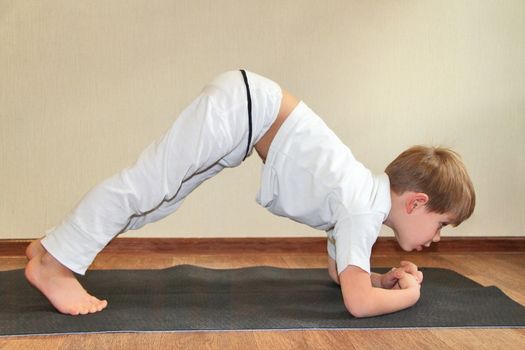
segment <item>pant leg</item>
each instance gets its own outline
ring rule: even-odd
[[[144,215],[136,215],[131,218],[129,225],[124,231],[128,229],[138,229],[146,224],[159,220],[176,211],[183,201],[185,197],[203,182],[216,174],[226,167],[235,167],[241,164],[245,156],[249,133],[248,128],[248,121],[246,87],[240,71],[231,71],[219,75],[204,88],[205,93],[213,97],[212,102],[215,109],[224,117],[220,124],[224,131],[225,139],[232,141],[228,148],[230,152],[224,155],[216,164],[205,170],[197,173],[182,182],[181,186],[175,197],[163,202],[159,207]],[[282,94],[280,86],[269,79],[251,72],[247,72],[251,95],[253,116],[253,130],[248,156],[252,153],[254,146],[272,125],[279,111]]]
[[[130,218],[129,224],[122,232],[129,230],[135,230],[140,228],[149,223],[155,222],[162,219],[175,212],[182,204],[185,198],[197,187],[206,180],[214,176],[226,167],[217,162],[215,165],[203,172],[196,174],[182,183],[180,188],[175,197],[169,201],[165,201],[157,208],[143,215],[136,215]]]
[[[190,106],[185,109],[165,135],[144,150],[135,164],[106,180],[89,191],[60,225],[49,232],[42,242],[47,251],[63,264],[76,273],[83,275],[96,256],[114,236],[131,228],[137,228],[163,217],[176,209],[190,190],[206,179],[219,172],[224,166],[218,163],[224,156],[231,153],[233,148],[242,143],[239,139],[245,134],[244,130],[227,129],[223,120],[228,117],[215,108],[210,95],[203,92]],[[182,188],[184,196],[178,196]]]
[[[131,229],[137,229],[151,222],[159,220],[175,211],[190,192],[202,182],[218,173],[225,167],[234,167],[240,164],[245,155],[248,135],[248,124],[246,90],[240,71],[233,71],[222,74],[204,88],[203,92],[185,109],[166,133],[144,150],[135,164],[101,183],[88,192],[61,224],[47,232],[41,243],[49,253],[74,272],[83,275],[98,253],[118,234]],[[275,83],[263,77],[249,72],[250,88],[252,94],[254,123],[253,138],[250,155],[254,145],[269,128],[277,116],[281,97],[280,87]]]

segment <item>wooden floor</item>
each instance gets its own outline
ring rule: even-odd
[[[306,349],[512,349],[525,349],[525,329],[419,329],[415,330],[356,330],[334,331],[263,331],[217,332],[109,334],[21,337],[0,337],[0,349],[120,349],[169,349]],[[396,266],[400,260],[408,259],[420,266],[450,268],[484,285],[495,285],[516,301],[525,306],[525,253],[407,253],[393,252],[373,255],[372,263],[373,267]],[[191,264],[215,268],[229,268],[262,265],[292,268],[317,268],[326,266],[326,256],[322,254],[266,254],[248,255],[237,252],[233,254],[185,255],[178,253],[175,257],[168,254],[131,255],[102,253],[91,267],[95,269],[163,268],[181,264]],[[0,271],[21,268],[25,265],[25,258],[18,256],[0,257]]]

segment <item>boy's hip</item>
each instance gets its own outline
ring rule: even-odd
[[[223,131],[227,132],[235,145],[232,151],[221,160],[221,164],[227,167],[234,167],[239,165],[243,160],[246,154],[250,128],[249,124],[248,103],[246,87],[241,71],[230,71],[221,74],[205,86],[202,93],[209,98],[215,109],[217,109],[222,117],[222,123]],[[271,126],[277,117],[282,96],[281,87],[271,80],[251,72],[246,72],[250,91],[252,114],[251,137],[248,155],[252,153],[254,145],[261,139]]]

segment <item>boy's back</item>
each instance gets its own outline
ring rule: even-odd
[[[350,150],[304,102],[300,102],[281,127],[271,145],[261,176],[261,185],[257,198],[257,202],[274,214],[286,217],[314,228],[327,231],[330,239],[328,249],[330,255],[343,268],[349,264],[358,266],[366,271],[370,272],[369,257],[372,246],[376,240],[382,224],[386,218],[390,209],[390,191],[388,177],[384,174],[376,176],[355,159]]]

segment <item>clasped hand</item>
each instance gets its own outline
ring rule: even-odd
[[[394,268],[382,275],[380,280],[382,288],[389,289],[396,289],[419,288],[419,287],[423,280],[423,273],[419,271],[417,267],[414,263],[407,261],[401,261],[400,267]]]

